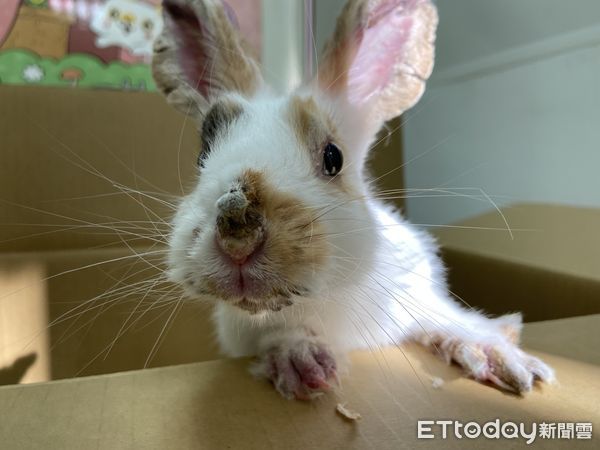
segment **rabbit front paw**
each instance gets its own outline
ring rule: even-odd
[[[531,390],[535,381],[550,382],[554,381],[554,371],[540,359],[526,353],[506,338],[494,343],[471,343],[452,338],[448,338],[438,342],[435,346],[437,350],[447,362],[454,361],[462,367],[466,375],[481,382],[489,382],[503,389],[519,394],[523,394]]]
[[[326,345],[313,336],[308,336],[302,339],[295,339],[290,342],[284,341],[271,347],[260,356],[258,362],[250,369],[255,375],[266,378],[271,381],[278,392],[289,399],[309,400],[328,390],[333,384],[338,384],[336,358]]]

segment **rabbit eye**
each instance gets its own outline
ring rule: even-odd
[[[323,157],[323,171],[324,175],[330,176],[334,176],[338,174],[341,170],[343,163],[343,156],[341,151],[336,145],[332,143],[328,143],[324,148]]]

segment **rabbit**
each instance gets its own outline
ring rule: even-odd
[[[437,12],[430,0],[349,0],[339,16],[333,36],[325,47],[315,79],[283,95],[269,88],[231,20],[231,12],[219,0],[163,0],[164,29],[154,45],[153,76],[168,102],[197,122],[200,138],[198,178],[192,191],[182,199],[173,218],[168,257],[169,278],[182,286],[191,301],[213,301],[216,333],[222,352],[231,357],[256,356],[250,371],[269,380],[285,398],[310,399],[337,385],[349,350],[418,342],[462,367],[467,376],[522,395],[536,383],[553,381],[553,370],[539,359],[524,352],[518,345],[522,322],[520,313],[493,318],[459,304],[447,290],[444,270],[434,238],[408,223],[396,210],[378,199],[364,167],[371,147],[382,125],[413,106],[420,98],[433,67]]]

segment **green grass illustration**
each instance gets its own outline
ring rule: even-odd
[[[120,62],[113,62],[106,64],[94,56],[85,54],[70,54],[59,60],[41,57],[27,50],[17,49],[8,49],[0,52],[0,84],[6,84],[56,86],[92,88],[101,88],[125,90],[145,90],[152,91],[156,90],[149,65],[144,64],[127,64]]]

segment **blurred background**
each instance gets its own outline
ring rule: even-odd
[[[598,126],[600,98],[600,3],[592,0],[581,0],[567,4],[557,0],[502,1],[442,0],[438,2],[441,17],[437,45],[436,68],[421,104],[410,113],[405,128],[406,158],[410,159],[437,145],[436,150],[406,168],[406,184],[415,187],[447,186],[451,185],[481,188],[498,197],[499,203],[536,202],[595,207],[600,207],[599,183],[596,174],[600,156],[600,130]],[[463,201],[409,201],[407,210],[414,220],[450,223],[487,211],[491,206]]]
[[[162,27],[159,0],[4,0],[0,9],[0,327],[0,384],[39,381],[217,358],[206,307],[179,303],[180,295],[162,278],[164,242],[175,201],[192,184],[198,143],[194,125],[166,105],[156,89],[150,73],[151,43]],[[554,0],[437,0],[440,18],[435,69],[421,103],[382,130],[380,146],[373,152],[372,168],[381,189],[397,189],[393,200],[409,219],[435,234],[448,264],[451,289],[469,303],[495,313],[521,310],[530,322],[599,312],[600,284],[600,180],[600,126],[600,4],[595,0],[562,1]],[[266,79],[283,92],[311,76],[318,62],[318,51],[332,32],[344,0],[228,0],[239,28],[263,66]]]

